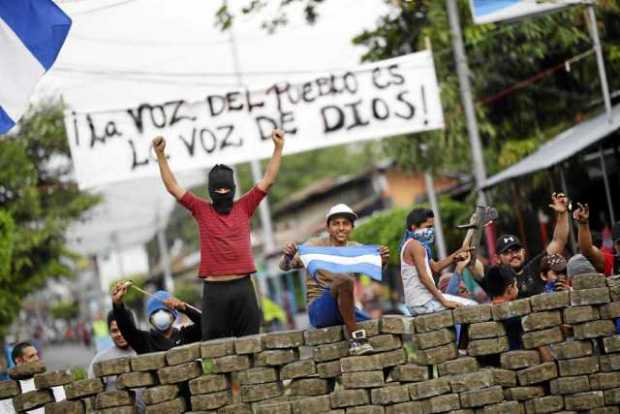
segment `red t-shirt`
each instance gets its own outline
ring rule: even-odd
[[[255,186],[234,203],[230,213],[225,215],[217,213],[210,202],[196,196],[188,190],[179,202],[192,213],[198,225],[199,230],[201,259],[199,269],[199,277],[226,275],[238,275],[256,272],[255,264],[253,260],[250,235],[251,231],[250,220],[261,200],[265,197],[266,193]]]

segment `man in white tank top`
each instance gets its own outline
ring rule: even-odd
[[[431,209],[416,208],[409,213],[406,220],[406,230],[400,250],[401,268],[401,274],[405,297],[405,302],[412,316],[440,311],[446,309],[450,309],[465,305],[476,305],[475,301],[451,295],[444,294],[436,287],[433,277],[433,273],[438,273],[443,269],[455,262],[466,260],[466,249],[462,248],[454,252],[444,259],[437,262],[432,259],[431,254],[432,245],[434,241],[434,215]]]

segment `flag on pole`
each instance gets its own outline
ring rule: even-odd
[[[359,273],[367,275],[373,279],[378,281],[382,281],[382,263],[378,246],[374,245],[343,247],[324,247],[306,246],[302,245],[298,248],[299,256],[309,273],[314,277],[317,271],[324,270],[333,273]]]
[[[470,0],[470,4],[475,24],[482,24],[507,20],[514,20],[525,17],[556,11],[571,5],[579,4],[584,2],[584,0],[559,0],[551,1],[529,0]]]
[[[0,135],[8,132],[16,123],[27,109],[30,97],[38,81],[51,67],[56,59],[69,31],[71,24],[71,19],[51,0],[0,0]]]

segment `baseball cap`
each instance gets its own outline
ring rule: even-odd
[[[330,209],[326,215],[326,221],[329,222],[330,218],[336,215],[344,216],[348,218],[353,222],[359,217],[350,207],[345,204],[341,203],[334,206]]]
[[[513,247],[518,247],[522,248],[523,246],[519,239],[513,235],[507,234],[499,237],[496,241],[496,250],[498,253],[502,253],[509,249]]]

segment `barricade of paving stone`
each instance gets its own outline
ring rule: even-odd
[[[230,413],[375,413],[392,414],[416,412],[427,413],[543,413],[565,411],[616,412],[620,401],[620,335],[615,335],[612,321],[620,316],[620,280],[596,275],[575,277],[573,291],[544,294],[500,305],[481,305],[414,317],[392,316],[360,323],[376,352],[370,355],[348,356],[349,344],[342,326],[302,331],[289,331],[208,341],[174,348],[170,351],[104,361],[94,367],[96,378],[74,381],[62,371],[51,373],[36,372],[37,392],[20,394],[18,381],[0,382],[0,399],[13,398],[21,409],[45,405],[46,412],[135,412],[132,390],[142,388],[147,413],[188,413],[191,404],[193,412]],[[519,316],[523,327],[525,350],[509,351],[504,320]],[[468,355],[459,355],[456,348],[455,324],[464,327],[469,331]],[[49,388],[64,385],[67,401],[54,403]],[[482,367],[479,356],[498,355],[499,368]],[[102,379],[114,375],[117,379],[117,390],[104,391]],[[543,361],[538,351],[541,346],[548,349],[554,361]],[[183,400],[183,389],[189,389],[191,401]],[[409,356],[404,345],[414,348]],[[35,372],[21,373],[32,376]]]

